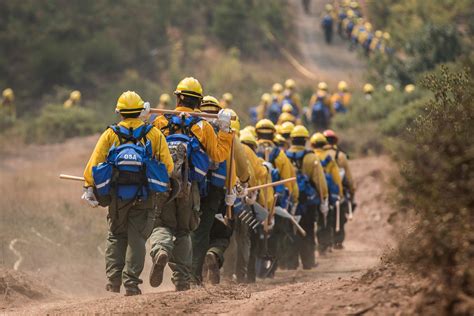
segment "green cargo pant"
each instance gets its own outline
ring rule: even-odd
[[[232,238],[235,238],[236,246],[236,260],[234,269],[238,284],[239,283],[246,283],[247,279],[247,269],[249,261],[251,244],[251,229],[248,224],[244,223],[240,218],[236,218],[234,225],[234,233]]]
[[[192,252],[192,247],[190,233],[198,227],[199,223],[200,209],[199,190],[196,182],[191,185],[191,191],[189,195],[177,198],[170,202],[165,204],[159,212],[155,227],[150,237],[151,245],[151,250],[150,254],[153,258],[160,250],[166,252],[169,257],[169,265],[173,272],[172,281],[177,286],[188,285],[191,278]]]
[[[195,279],[200,282],[202,281],[202,270],[205,256],[209,248],[210,238],[210,234],[219,206],[225,195],[225,190],[211,185],[207,196],[201,199],[201,213],[199,227],[191,233],[192,247],[193,251],[192,258],[192,273]]]
[[[139,277],[143,269],[146,252],[145,247],[145,243],[153,228],[156,215],[156,197],[150,197],[143,201],[130,201],[126,202],[113,199],[108,212],[107,218],[109,229],[106,245],[105,255],[106,269],[106,275],[111,285],[115,286],[119,286],[123,283],[126,288],[134,288],[143,282]]]

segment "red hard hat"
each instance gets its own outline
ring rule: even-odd
[[[323,135],[327,138],[335,138],[336,142],[338,141],[338,138],[336,134],[333,130],[328,129],[323,132]]]

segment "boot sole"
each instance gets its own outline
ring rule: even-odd
[[[205,263],[208,269],[208,274],[209,280],[211,284],[215,285],[220,283],[220,271],[219,266],[217,262],[217,259],[214,254],[210,253],[207,253],[205,259]]]
[[[160,286],[163,280],[163,277],[164,269],[168,261],[168,256],[165,254],[160,254],[156,260],[153,264],[149,279],[150,284],[152,287],[156,287]]]

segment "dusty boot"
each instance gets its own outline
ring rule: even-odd
[[[168,262],[168,254],[164,251],[160,251],[154,256],[153,261],[153,265],[150,274],[149,281],[151,286],[153,287],[157,287],[162,284],[164,269],[165,267]]]
[[[120,285],[116,285],[109,283],[108,283],[105,288],[107,292],[108,291],[114,293],[120,293]]]
[[[341,250],[345,248],[343,246],[342,243],[337,243],[334,245],[334,249]]]
[[[189,283],[180,283],[175,285],[175,290],[178,291],[185,291],[190,290],[190,286]]]
[[[140,289],[139,289],[137,285],[136,287],[127,287],[126,290],[125,296],[130,296],[141,295],[142,293]]]
[[[220,283],[220,270],[219,266],[218,259],[214,253],[210,252],[208,252],[205,257],[205,265],[206,265],[208,269],[208,273],[209,281],[211,284],[215,285]]]

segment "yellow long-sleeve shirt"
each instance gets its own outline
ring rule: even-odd
[[[268,172],[267,168],[263,164],[263,159],[259,158],[252,149],[248,146],[244,144],[243,146],[244,150],[249,162],[251,175],[249,185],[251,187],[258,185],[265,184],[271,182],[271,177]],[[268,208],[272,207],[274,198],[274,190],[272,186],[268,188],[259,190],[258,203],[264,207]],[[265,205],[265,201],[268,203]]]
[[[238,138],[239,137],[234,136],[234,162],[232,171],[230,171],[230,151],[227,159],[226,170],[227,177],[226,182],[226,187],[227,185],[228,177],[231,176],[231,187],[235,186],[237,178],[242,182],[249,182],[251,175],[249,170],[250,164],[243,145]]]
[[[316,154],[310,152],[304,156],[302,163],[301,170],[302,173],[308,176],[310,180],[314,183],[318,192],[320,196],[321,201],[328,198],[328,189],[323,169]],[[305,146],[299,146],[293,145],[289,148],[289,152],[297,152],[305,150]]]
[[[109,128],[101,135],[89,160],[84,171],[85,185],[86,187],[94,185],[92,174],[92,167],[96,166],[101,163],[106,161],[107,156],[110,149],[113,145],[118,146],[119,144],[119,139],[113,130]],[[164,136],[161,131],[153,127],[147,135],[147,139],[151,141],[153,156],[164,163],[169,174],[171,173],[174,167],[174,164],[171,156]],[[128,118],[117,124],[129,128],[133,128],[135,129],[144,124],[144,122],[137,118]]]
[[[293,177],[297,174],[296,173],[292,164],[284,152],[280,150],[280,152],[275,159],[274,163],[274,167],[278,169],[281,179],[285,179]],[[288,188],[289,192],[292,197],[293,202],[297,202],[298,200],[299,193],[296,181],[292,182],[288,182],[283,185]],[[264,147],[264,148],[268,147],[273,148],[275,146],[272,141],[262,139],[257,141],[258,145]]]
[[[334,182],[339,188],[339,195],[342,199],[343,195],[343,191],[342,180],[340,176],[339,169],[338,165],[334,159],[330,159],[332,160],[325,166],[323,166],[324,172],[330,174]],[[316,155],[319,159],[321,161],[325,160],[330,155],[329,150],[321,148],[317,148],[319,149],[314,149],[314,151]]]
[[[204,120],[202,120],[190,128],[192,132],[200,142],[210,159],[216,162],[222,162],[229,158],[230,150],[233,134],[220,131],[216,134],[210,123]],[[165,116],[159,116],[151,123],[160,130],[168,125],[168,121]],[[181,112],[192,112],[192,109],[185,107],[178,107],[174,110]],[[168,131],[164,129],[165,137]]]
[[[347,154],[342,151],[338,150],[337,145],[328,145],[323,148],[327,149],[332,158],[337,162],[339,169],[343,169],[344,173],[351,195],[354,196],[356,189],[351,170],[349,166]],[[338,154],[336,153],[339,152]]]

